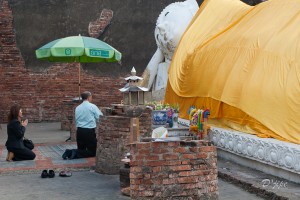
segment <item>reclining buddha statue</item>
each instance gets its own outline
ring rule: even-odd
[[[188,25],[199,8],[196,0],[187,0],[183,2],[176,2],[169,5],[162,11],[157,20],[154,34],[157,46],[157,49],[153,56],[149,62],[143,74],[143,80],[141,86],[151,89],[152,87],[152,91],[159,90],[167,88],[166,87],[168,76],[168,69],[174,53],[175,49],[177,46],[182,35],[186,29]]]
[[[250,6],[239,0],[205,0],[182,36],[171,62],[169,70],[165,102],[172,104],[178,103],[180,107],[180,117],[188,120],[188,111],[191,106],[210,109],[210,122],[220,127],[229,128],[264,137],[269,137],[300,144],[300,31],[299,27],[300,21],[300,0],[271,0],[263,2],[255,6]]]

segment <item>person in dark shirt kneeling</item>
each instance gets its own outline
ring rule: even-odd
[[[26,128],[27,124],[28,124],[28,120],[22,121],[21,120],[23,116],[22,113],[22,109],[17,105],[13,105],[10,110],[10,112],[8,118],[7,133],[8,137],[5,146],[7,147],[8,153],[6,160],[9,161],[33,160],[34,160],[36,156],[34,152],[26,147],[24,145],[23,141]]]

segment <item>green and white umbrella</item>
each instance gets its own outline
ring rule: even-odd
[[[102,41],[95,38],[87,37],[78,35],[80,36],[72,36],[59,39],[53,41],[47,44],[36,50],[36,58],[43,60],[47,60],[51,62],[66,62],[70,63],[71,62],[84,63],[107,62],[117,62],[121,60],[122,54],[114,48],[106,43]],[[80,63],[79,65],[79,95],[80,93]]]

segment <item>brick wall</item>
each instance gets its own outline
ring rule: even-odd
[[[208,142],[202,141],[192,141],[188,142],[152,142],[131,144],[131,153],[132,157],[130,165],[130,181],[131,199],[218,199],[217,168],[217,157],[216,148]]]
[[[94,21],[89,23],[88,31],[91,38],[92,37],[97,38],[104,32],[105,28],[109,25],[111,20],[113,16],[113,11],[108,9],[103,9],[98,19]]]
[[[22,105],[24,116],[32,122],[47,121],[60,121],[62,112],[62,107],[63,101],[71,99],[78,96],[78,67],[74,64],[54,64],[44,72],[38,73],[34,73],[25,67],[25,63],[19,50],[16,42],[16,38],[13,26],[13,16],[7,0],[2,0],[0,3],[0,75],[0,90],[1,94],[0,109],[0,123],[6,122],[7,116],[10,106],[15,103]],[[82,70],[81,77],[81,91],[89,90],[93,93],[94,99],[94,103],[99,106],[108,106],[112,103],[121,102],[122,96],[118,89],[123,87],[125,83],[123,78],[118,77],[100,76],[92,75]]]

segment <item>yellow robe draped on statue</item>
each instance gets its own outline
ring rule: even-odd
[[[256,134],[261,137],[271,137],[300,144],[300,0],[270,0],[253,7],[238,0],[205,0],[184,34],[173,57],[169,70],[169,77],[166,91],[165,102],[172,104],[179,103],[180,109],[180,116],[187,119],[189,106],[193,105],[199,108],[209,108],[211,112],[210,122],[218,126],[231,128],[248,133]]]

